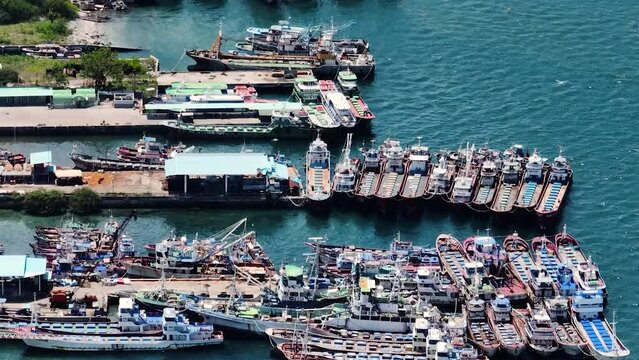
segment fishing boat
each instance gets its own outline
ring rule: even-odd
[[[397,198],[400,192],[404,181],[406,166],[406,154],[399,141],[390,139],[385,141],[382,147],[382,167],[380,181],[375,196],[378,200],[378,209],[383,212],[389,211],[394,209],[393,199]]]
[[[568,298],[560,296],[553,298],[544,299],[544,305],[553,323],[556,341],[561,348],[567,355],[578,356],[587,352],[587,344],[585,339],[580,334],[574,324],[572,324],[569,309],[569,302]]]
[[[491,301],[486,308],[487,317],[492,331],[502,347],[510,356],[517,357],[522,353],[526,346],[526,344],[517,329],[513,323],[512,314],[512,309],[510,301],[502,295],[498,295],[496,299]]]
[[[320,99],[320,86],[318,80],[314,76],[311,75],[307,76],[300,76],[295,78],[294,87],[294,91],[293,93],[297,99],[299,101],[303,103],[317,103]]]
[[[566,226],[564,225],[563,231],[555,236],[555,245],[557,252],[557,256],[561,262],[571,269],[574,275],[575,280],[580,289],[585,290],[601,290],[605,302],[607,299],[607,292],[605,282],[600,274],[598,266],[592,260],[590,256],[586,257],[576,239],[566,232]]]
[[[326,109],[328,114],[332,117],[334,121],[339,122],[342,127],[347,128],[354,128],[357,124],[357,119],[351,110],[351,105],[350,103],[343,93],[337,90],[333,81],[329,80],[319,80],[320,94],[320,98],[322,103]]]
[[[506,237],[503,243],[504,250],[509,258],[508,266],[513,274],[527,287],[528,296],[533,300],[548,297],[554,295],[553,281],[545,271],[541,271],[536,265],[530,252],[530,248],[527,242],[516,233]],[[546,277],[542,276],[546,273]]]
[[[470,205],[477,181],[478,169],[474,166],[473,161],[475,150],[474,144],[470,150],[467,143],[466,151],[462,157],[462,164],[460,165],[460,169],[455,178],[449,200],[455,206],[459,206]]]
[[[22,340],[27,346],[45,349],[64,351],[158,351],[219,345],[223,343],[223,336],[221,332],[215,331],[213,327],[209,325],[202,326],[189,324],[184,317],[171,308],[165,308],[161,320],[161,331],[160,335],[154,332],[149,334],[140,333],[136,330],[130,331],[123,331],[118,334],[69,334],[62,336],[53,335],[45,332],[33,332],[24,334]]]
[[[486,160],[481,164],[479,180],[476,191],[472,200],[472,206],[479,210],[489,209],[494,199],[497,187],[499,170],[493,160]]]
[[[360,91],[357,82],[357,76],[350,69],[346,69],[338,72],[337,79],[337,84],[342,92],[347,96],[351,97],[359,95]]]
[[[521,167],[521,163],[512,155],[510,155],[503,165],[494,201],[490,208],[494,213],[501,214],[506,214],[512,212],[514,204],[518,196],[520,189]]]
[[[20,49],[25,55],[37,58],[48,59],[65,60],[78,59],[81,57],[82,49],[78,47],[65,47],[61,45],[55,44],[37,44],[39,45],[22,46]]]
[[[571,302],[571,311],[572,321],[578,330],[580,335],[586,340],[588,349],[591,355],[598,360],[610,360],[628,357],[630,352],[623,344],[617,336],[616,333],[614,318],[612,328],[605,318],[603,313],[604,307],[604,300],[601,290],[583,290],[576,293]]]
[[[485,353],[489,358],[495,356],[500,347],[500,343],[489,323],[486,313],[486,308],[484,300],[478,298],[474,298],[466,302],[466,304],[468,331],[468,335],[471,342]]]
[[[467,257],[477,264],[482,264],[481,273],[491,286],[482,286],[482,296],[491,295],[485,292],[492,288],[497,296],[503,296],[512,302],[524,302],[527,298],[527,290],[525,285],[511,269],[506,265],[509,261],[506,253],[502,252],[494,237],[489,235],[468,237],[463,243],[463,247]]]
[[[456,166],[448,160],[447,162],[448,154],[438,154],[438,161],[431,163],[427,186],[423,197],[428,200],[433,199],[438,199],[447,200],[452,187],[454,177],[456,173]]]
[[[340,159],[336,165],[332,185],[332,192],[334,201],[341,203],[343,205],[347,203],[353,197],[356,190],[357,178],[359,171],[360,163],[358,157],[351,158],[350,154],[352,142],[352,133],[348,133],[346,141],[341,153]]]
[[[301,106],[308,119],[308,121],[313,128],[320,130],[329,130],[339,128],[342,126],[338,119],[333,118],[328,112],[325,106],[311,103],[310,104]]]
[[[434,305],[441,306],[453,306],[459,301],[461,293],[460,289],[438,268],[419,267],[415,275],[415,280],[417,287],[417,291],[421,300]]]
[[[197,63],[194,67],[198,70],[223,71],[236,70],[279,70],[283,69],[298,70],[304,70],[311,69],[316,77],[320,79],[334,79],[341,69],[349,68],[360,79],[373,78],[375,71],[375,58],[368,51],[368,44],[364,41],[347,41],[340,44],[333,40],[334,31],[324,31],[314,47],[313,54],[284,54],[274,53],[266,54],[226,53],[220,49],[222,41],[222,32],[220,31],[211,49],[203,50],[188,50],[184,53]]]
[[[380,150],[374,146],[374,142],[372,139],[370,149],[363,148],[362,151],[364,158],[363,165],[361,170],[355,192],[358,202],[364,203],[373,198],[378,189],[381,176],[381,161]]]
[[[332,190],[330,168],[330,153],[326,143],[322,141],[318,132],[317,137],[310,145],[306,155],[306,194],[312,208],[316,210],[324,209],[328,208]]]
[[[539,202],[547,175],[547,170],[543,160],[536,150],[528,157],[523,176],[521,182],[521,186],[519,194],[514,204],[515,207],[529,211],[533,211]]]
[[[412,213],[418,206],[418,200],[424,195],[428,182],[428,176],[430,168],[431,155],[428,147],[421,144],[421,137],[418,137],[418,143],[410,148],[405,170],[404,183],[401,191],[399,195],[403,202],[403,207]]]
[[[567,160],[563,155],[563,152],[560,152],[551,165],[549,177],[540,200],[535,209],[539,218],[548,220],[558,214],[562,207],[572,181],[572,170]]]
[[[514,322],[521,334],[523,334],[529,347],[538,355],[544,357],[549,356],[557,351],[559,347],[555,337],[555,332],[553,324],[549,315],[543,306],[536,306],[531,309],[530,305],[525,309],[519,309],[513,310],[514,314]]]
[[[147,136],[143,136],[135,145],[133,148],[124,146],[119,146],[116,152],[118,159],[135,163],[154,164],[162,164],[165,159],[173,157],[175,153],[186,151],[186,146],[179,144],[175,146],[171,146],[157,142],[156,138]]]
[[[560,263],[557,257],[557,250],[554,243],[544,236],[534,237],[531,244],[531,249],[534,261],[537,266],[542,267],[546,270],[553,281],[557,281],[558,277],[558,270]]]

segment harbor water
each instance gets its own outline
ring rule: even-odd
[[[599,266],[609,289],[608,319],[616,312],[618,336],[631,351],[639,351],[639,282],[633,274],[639,265],[637,240],[639,236],[639,146],[637,142],[639,111],[639,6],[633,1],[534,2],[518,0],[488,2],[475,0],[445,1],[419,0],[297,0],[271,7],[260,0],[182,0],[160,2],[158,6],[134,9],[106,24],[112,43],[123,46],[141,46],[159,58],[163,69],[183,70],[192,62],[181,54],[184,49],[210,47],[221,24],[225,37],[240,41],[247,26],[265,27],[289,16],[295,25],[342,24],[354,19],[356,23],[339,33],[345,37],[366,37],[377,60],[375,80],[362,84],[362,94],[376,116],[372,133],[379,142],[391,136],[410,146],[419,135],[432,150],[457,147],[468,142],[503,149],[517,142],[530,149],[538,148],[542,156],[551,159],[563,148],[574,169],[574,184],[560,222],[565,224]],[[174,231],[179,235],[206,236],[244,217],[276,264],[284,261],[302,263],[308,236],[327,236],[330,243],[387,247],[397,233],[419,245],[432,246],[438,233],[449,232],[461,239],[490,228],[493,235],[504,236],[517,230],[527,240],[541,233],[534,222],[498,223],[483,215],[457,215],[444,211],[427,211],[419,218],[392,218],[335,207],[327,217],[318,217],[305,210],[244,209],[170,210],[139,210],[139,219],[126,229],[139,246],[161,240]],[[141,134],[125,136],[0,138],[0,146],[23,152],[53,150],[53,160],[60,165],[72,165],[68,155],[75,143],[82,152],[113,155],[117,145],[134,143]],[[60,217],[38,218],[9,211],[0,211],[0,242],[5,244],[7,254],[27,254],[35,225],[59,225]],[[163,357],[234,359],[268,359],[270,346],[267,341],[232,340],[219,349],[174,354],[134,355],[130,358]],[[247,140],[246,146],[254,150],[286,154],[301,167],[307,142],[278,141],[262,142]],[[19,344],[1,343],[0,360],[22,358],[66,358],[70,355],[36,353]],[[243,142],[199,142],[193,144],[204,151],[238,151]],[[99,225],[110,213],[105,211],[102,215],[79,219]],[[332,155],[338,156],[341,143],[331,144]],[[114,216],[125,216],[127,211],[113,211]],[[358,147],[368,138],[356,137]],[[561,229],[545,229],[547,235]]]

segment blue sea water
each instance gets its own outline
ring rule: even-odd
[[[160,59],[163,69],[185,69],[191,60],[181,57],[183,49],[209,47],[221,25],[226,37],[240,41],[247,26],[267,26],[284,17],[303,25],[356,22],[340,34],[369,40],[378,63],[375,80],[362,84],[363,96],[377,115],[372,131],[379,140],[393,136],[409,146],[420,135],[432,149],[453,148],[468,142],[504,148],[516,142],[540,150],[543,156],[553,159],[561,146],[575,169],[574,185],[561,220],[598,264],[610,290],[609,317],[616,312],[618,334],[631,351],[639,350],[639,281],[632,275],[639,264],[636,241],[639,237],[639,147],[637,140],[639,77],[639,3],[621,0],[572,2],[404,0],[296,0],[270,7],[260,0],[178,0],[161,2],[160,6],[134,9],[106,24],[115,45],[143,47]],[[427,212],[419,219],[390,219],[337,209],[325,218],[294,210],[142,210],[138,221],[130,224],[128,231],[139,244],[157,241],[171,232],[205,235],[247,216],[261,243],[276,261],[301,261],[306,238],[325,235],[334,243],[387,247],[396,232],[420,245],[433,245],[438,233],[449,232],[462,239],[490,227],[495,235],[505,235],[516,230],[529,239],[541,232],[531,223],[498,224],[484,216],[457,216],[444,212]],[[103,154],[124,142],[134,142],[140,134],[121,137],[49,137],[1,138],[0,145],[21,151],[52,149],[56,163],[71,165],[67,155],[74,143],[87,151]],[[36,218],[3,210],[0,214],[0,238],[9,253],[27,253],[34,225],[58,223],[60,218]],[[267,342],[234,340],[219,350],[174,354],[132,355],[136,357],[213,357],[223,359],[260,359],[269,357]],[[257,151],[283,152],[301,165],[307,143],[281,141],[248,143]],[[5,343],[0,344],[0,360],[19,357],[34,358],[52,356],[27,350],[21,345]],[[241,143],[200,142],[196,145],[212,151],[236,151]],[[98,224],[105,216],[86,219]]]

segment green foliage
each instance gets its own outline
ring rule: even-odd
[[[15,83],[19,82],[19,75],[17,71],[13,69],[7,68],[2,68],[4,69],[0,69],[0,86],[4,86],[8,83]]]
[[[79,66],[79,60],[66,60],[40,59],[32,57],[19,55],[0,55],[0,63],[4,69],[15,71],[19,74],[20,82],[28,84],[35,84],[44,86],[48,85],[53,86],[62,86],[68,83],[67,78],[64,74],[64,67],[74,67]],[[0,79],[0,84],[3,82]]]
[[[51,20],[56,19],[63,19],[70,20],[77,16],[78,10],[69,0],[0,0],[0,24],[14,24],[22,22],[37,20],[40,17],[46,17]]]
[[[122,62],[118,58],[117,53],[108,48],[101,48],[82,55],[81,60],[82,71],[81,74],[85,77],[92,79],[94,82],[96,87],[102,87],[106,85],[107,77],[111,77],[115,81],[121,81],[124,75]]]
[[[16,209],[20,209],[22,208],[25,197],[25,195],[21,193],[16,192],[12,192],[14,193],[11,193],[11,203],[12,208]]]
[[[36,23],[36,30],[40,35],[42,39],[48,42],[52,42],[63,37],[70,35],[71,33],[67,26],[66,21],[60,18],[56,18],[49,21],[44,21]]]
[[[88,188],[81,188],[74,191],[71,195],[69,202],[69,208],[71,212],[78,214],[90,214],[98,212],[100,209],[100,199],[98,194],[94,191]]]
[[[32,192],[27,193],[24,199],[23,204],[24,209],[29,213],[35,215],[44,215],[42,216],[64,214],[67,209],[67,201],[62,192],[55,190],[37,190]]]

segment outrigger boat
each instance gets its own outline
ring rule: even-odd
[[[498,295],[496,299],[490,302],[486,308],[487,316],[490,326],[501,346],[510,356],[517,357],[522,353],[526,346],[522,336],[518,331],[516,327],[513,323],[512,314],[512,309],[510,301],[502,295]]]
[[[521,163],[516,159],[514,155],[510,155],[508,159],[504,162],[495,198],[491,208],[494,213],[501,214],[510,213],[513,209],[514,204],[518,196],[520,189]]]
[[[340,160],[335,167],[335,171],[332,184],[332,191],[334,200],[345,203],[349,198],[353,197],[356,189],[357,180],[360,164],[358,157],[351,158],[350,153],[352,142],[352,133],[348,133],[347,136],[346,142],[342,151]]]
[[[431,155],[428,147],[421,145],[421,137],[418,137],[418,143],[410,148],[406,168],[402,190],[399,194],[406,204],[407,201],[413,202],[407,205],[412,208],[416,206],[415,201],[421,198],[425,192],[428,181],[428,176],[430,168]]]
[[[536,212],[539,218],[544,219],[553,218],[562,208],[564,199],[571,185],[573,172],[567,160],[563,155],[563,152],[560,152],[551,165],[550,173],[541,198],[535,209]]]
[[[473,344],[483,351],[489,358],[495,356],[500,347],[500,343],[491,327],[487,318],[485,302],[482,299],[476,298],[467,301],[466,308],[467,314],[468,332],[469,338]]]
[[[520,192],[514,205],[515,207],[530,211],[534,210],[539,201],[542,194],[544,185],[547,175],[547,171],[543,161],[536,149],[531,156],[527,160],[525,167],[525,171],[522,179]]]
[[[572,300],[571,304],[572,320],[582,337],[586,339],[587,343],[588,349],[593,357],[598,360],[610,360],[623,358],[629,356],[630,352],[617,337],[613,321],[613,328],[606,320],[603,313],[604,307],[603,293],[599,290],[583,290],[576,293]]]
[[[310,202],[311,207],[316,208],[328,208],[332,188],[330,174],[330,153],[326,143],[320,139],[319,132],[317,137],[310,145],[306,155],[306,189],[307,197]]]
[[[390,202],[399,195],[404,181],[406,166],[406,158],[404,149],[401,146],[399,141],[393,140],[388,140],[383,144],[382,151],[382,170],[379,185],[375,195],[380,204],[379,209],[383,212],[393,205]]]
[[[607,294],[606,285],[602,277],[596,264],[594,264],[590,256],[586,257],[576,239],[566,232],[566,226],[564,226],[563,231],[555,236],[555,243],[558,259],[573,271],[575,280],[580,289],[587,290],[601,290],[605,302],[607,299]]]
[[[362,153],[364,154],[364,162],[359,177],[355,193],[359,202],[366,202],[366,199],[371,199],[377,191],[381,177],[381,158],[379,149],[374,146],[374,141],[371,141],[371,147],[368,149],[362,149]]]

